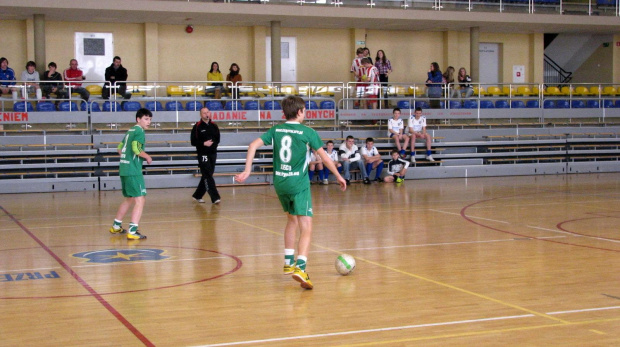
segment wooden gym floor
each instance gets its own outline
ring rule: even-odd
[[[282,230],[286,220],[271,186],[221,187],[222,204],[196,204],[190,197],[192,189],[150,189],[140,229],[149,239],[131,242],[107,232],[121,199],[121,192],[92,192],[0,195],[0,346],[193,346],[204,345],[327,346],[331,345],[446,346],[619,346],[620,338],[620,174],[581,174],[575,175],[429,180],[410,180],[399,186],[392,184],[353,185],[344,193],[335,186],[312,186],[315,213],[313,243],[308,268],[315,290],[304,290],[288,276],[282,275]],[[337,254],[346,252],[357,258],[357,268],[351,276],[339,276],[333,267]]]

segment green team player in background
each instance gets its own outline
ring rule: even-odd
[[[323,143],[316,131],[302,124],[305,118],[305,104],[302,98],[295,96],[287,96],[282,103],[282,109],[287,121],[282,124],[275,125],[249,145],[246,161],[245,170],[234,178],[239,182],[244,182],[250,175],[256,150],[264,145],[273,145],[273,166],[274,170],[273,179],[275,189],[281,204],[288,218],[284,233],[285,253],[284,274],[293,274],[293,278],[300,283],[301,287],[307,289],[312,289],[313,285],[305,271],[311,241],[313,212],[309,178],[307,169],[310,158],[310,149],[316,150],[324,164],[335,176],[342,191],[346,190],[346,182],[338,172],[333,162],[322,148]],[[300,228],[300,237],[297,247],[298,255],[295,261],[295,250],[296,232]]]
[[[151,164],[152,160],[151,156],[144,151],[145,143],[145,129],[148,129],[151,123],[152,113],[144,108],[140,108],[136,114],[136,120],[137,124],[128,130],[123,139],[117,148],[120,155],[119,174],[122,186],[122,192],[125,199],[120,205],[113,225],[109,231],[114,234],[122,234],[126,232],[122,227],[122,219],[133,203],[134,205],[131,216],[131,220],[127,234],[127,238],[131,240],[138,240],[147,238],[138,232],[138,226],[143,210],[145,202],[146,189],[142,172],[143,161],[146,160],[147,164]]]

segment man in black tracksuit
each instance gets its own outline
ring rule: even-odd
[[[121,64],[121,59],[118,55],[113,58],[113,62],[105,71],[105,80],[112,83],[110,84],[117,87],[116,91],[111,92],[116,93],[122,95],[124,99],[131,99],[131,93],[126,93],[127,85],[123,82],[127,80],[128,76],[127,70]],[[104,84],[102,91],[102,99],[109,99],[110,95],[110,85]]]
[[[196,147],[198,161],[202,176],[197,188],[192,197],[200,203],[204,203],[203,196],[208,191],[212,203],[216,204],[220,202],[220,196],[217,190],[213,176],[217,157],[217,148],[220,142],[220,132],[218,126],[211,121],[210,117],[211,113],[208,108],[204,107],[199,111],[201,119],[193,126],[191,134],[191,145]]]

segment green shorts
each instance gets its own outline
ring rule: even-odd
[[[277,194],[284,211],[292,215],[308,216],[312,217],[313,215],[312,206],[311,191],[309,187],[308,188],[299,192],[295,194]]]
[[[120,176],[121,180],[123,197],[129,197],[127,198],[145,196],[147,194],[143,175],[135,175],[133,176]]]

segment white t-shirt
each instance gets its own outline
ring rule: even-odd
[[[310,161],[312,162],[319,161],[319,160],[313,151],[311,151],[310,156]]]
[[[362,146],[361,152],[362,156],[367,156],[371,157],[375,156],[379,154],[377,149],[374,145],[370,150],[365,146],[363,148]]]
[[[389,130],[392,130],[399,134],[400,130],[404,128],[404,123],[402,119],[401,118],[397,119],[398,120],[392,118],[388,120],[388,137],[389,136],[393,135],[392,134]]]
[[[426,119],[424,116],[420,116],[420,118],[416,120],[414,115],[411,115],[409,119],[408,127],[413,129],[414,132],[422,132],[423,128],[427,127],[426,126]]]
[[[326,150],[327,155],[333,160],[331,161],[339,161],[338,151],[334,148],[330,153]]]

